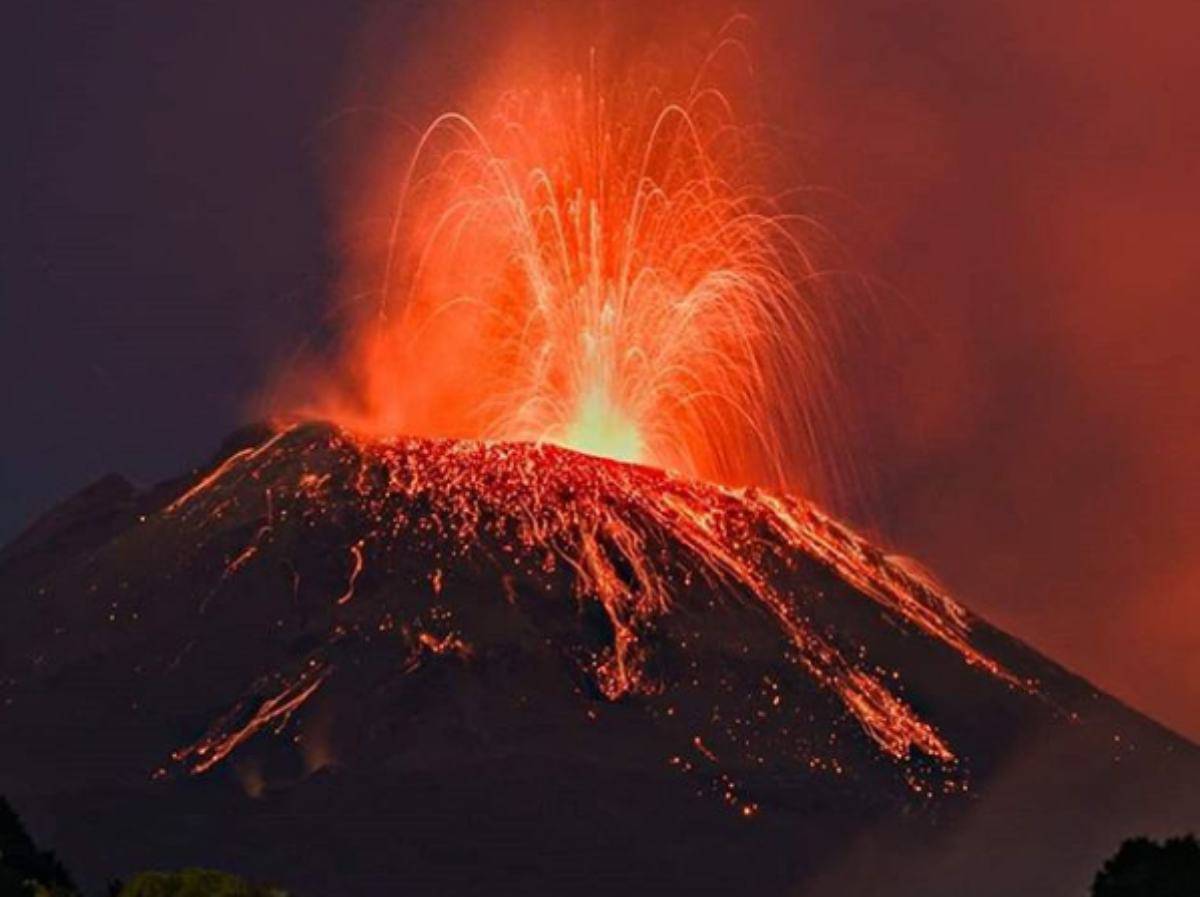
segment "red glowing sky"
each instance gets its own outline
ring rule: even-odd
[[[922,322],[902,336],[885,360],[863,372],[858,395],[870,404],[863,445],[874,461],[880,528],[930,563],[969,604],[1116,694],[1197,738],[1200,734],[1200,423],[1196,342],[1200,264],[1193,246],[1198,224],[1200,124],[1191,95],[1200,70],[1194,39],[1198,11],[1183,3],[1151,3],[1130,17],[1114,7],[1013,2],[996,5],[916,4],[829,4],[794,39],[802,74],[793,81],[796,108],[809,108],[820,132],[819,166],[874,213],[882,236],[869,264],[899,284]]]

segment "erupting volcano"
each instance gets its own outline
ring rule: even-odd
[[[361,275],[345,339],[315,375],[288,380],[277,422],[239,432],[206,467],[144,492],[110,476],[36,523],[0,554],[0,763],[6,792],[52,823],[64,858],[89,877],[160,865],[217,864],[326,897],[418,893],[883,893],[898,879],[925,895],[1063,892],[1129,831],[1186,823],[1200,808],[1198,751],[976,618],[915,564],[875,547],[801,494],[837,479],[825,257],[835,245],[820,227],[756,184],[757,130],[738,123],[732,98],[697,75],[679,91],[635,75],[615,83],[588,71],[494,94],[482,116],[444,115],[427,128],[390,198],[386,224],[350,265]]]

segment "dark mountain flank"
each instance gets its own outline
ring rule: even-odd
[[[237,433],[204,470],[145,492],[109,476],[42,517],[0,554],[0,787],[87,886],[143,868],[212,865],[318,897],[413,894],[1083,894],[1097,865],[1127,834],[1166,834],[1200,826],[1200,751],[972,615],[911,564],[887,555],[804,501],[755,490],[730,490],[548,446],[404,440],[364,443],[332,427],[315,425]]]

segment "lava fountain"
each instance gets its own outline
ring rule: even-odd
[[[813,220],[783,211],[777,198],[753,179],[763,148],[752,127],[740,123],[730,93],[706,82],[707,65],[679,91],[639,77],[604,79],[594,63],[586,73],[544,80],[494,94],[480,116],[445,113],[424,129],[396,194],[371,296],[356,300],[367,311],[352,329],[342,376],[305,411],[370,436],[409,435],[555,444],[723,483],[809,484],[819,475],[787,462],[801,454],[820,456],[813,443],[827,417],[829,375],[818,301],[824,279],[816,260],[829,238]],[[735,47],[727,41],[708,62]]]

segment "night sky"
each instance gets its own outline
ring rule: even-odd
[[[751,9],[761,23],[761,67],[779,125],[801,136],[796,178],[829,186],[848,200],[859,268],[895,288],[876,340],[849,364],[846,385],[855,425],[847,449],[869,474],[867,495],[846,513],[938,572],[963,602],[1129,702],[1195,738],[1200,732],[1200,373],[1195,346],[1200,318],[1200,105],[1200,13],[1192,3],[1110,4],[1014,0],[992,3],[817,0]],[[148,484],[199,462],[246,416],[259,387],[294,353],[325,338],[339,262],[332,241],[338,185],[345,176],[346,117],[382,110],[418,124],[489,40],[467,3],[22,3],[6,17],[0,360],[5,437],[0,450],[0,537],[12,536],[32,516],[109,470]],[[376,73],[394,68],[415,79],[409,94]],[[603,4],[598,18],[619,21],[621,4]]]

